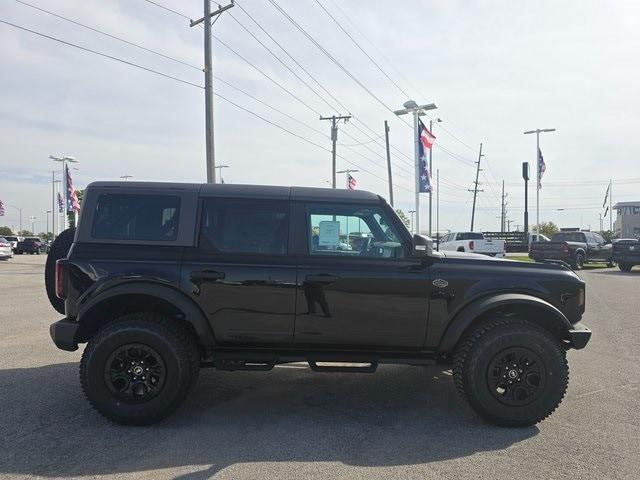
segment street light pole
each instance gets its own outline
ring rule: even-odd
[[[414,145],[415,179],[415,231],[418,235],[420,232],[420,178],[419,137],[418,126],[419,116],[425,115],[427,110],[432,110],[437,108],[435,104],[418,105],[414,100],[409,100],[402,105],[406,108],[393,112],[399,116],[409,114],[413,114]]]
[[[552,128],[550,129],[538,129],[529,131],[525,131],[524,134],[536,134],[536,177],[537,181],[536,186],[536,233],[539,234],[539,227],[540,223],[539,214],[539,192],[541,187],[540,180],[540,145],[539,141],[540,133],[553,132],[557,129]]]
[[[417,212],[414,210],[408,210],[411,216],[411,221],[410,228],[411,226],[411,231],[415,233],[414,226],[414,214]]]
[[[61,230],[66,230],[68,226],[68,220],[66,212],[67,200],[67,188],[66,169],[67,163],[77,163],[75,157],[69,155],[65,155],[58,157],[49,154],[49,158],[54,161],[62,163],[62,172],[63,208],[64,212],[63,219],[63,229]]]
[[[132,175],[121,175],[119,178],[126,182],[130,178],[132,178]]]
[[[338,171],[335,173],[338,174],[344,173],[346,174],[345,178],[346,182],[346,189],[349,190],[349,181],[350,173],[355,172],[359,172],[359,170],[355,169],[344,169],[346,170]]]
[[[224,184],[224,182],[222,174],[222,170],[223,168],[227,168],[230,166],[226,165],[219,165],[214,167],[214,168],[220,170],[220,183]]]

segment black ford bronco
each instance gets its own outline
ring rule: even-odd
[[[508,426],[531,425],[549,416],[561,402],[568,384],[567,349],[583,349],[592,334],[580,321],[585,309],[585,283],[563,265],[521,263],[465,253],[433,251],[430,238],[410,234],[383,198],[369,192],[296,187],[190,184],[99,182],[87,186],[77,229],[64,232],[52,245],[45,272],[48,297],[65,318],[51,325],[51,338],[60,349],[72,351],[87,342],[80,364],[80,383],[90,403],[103,415],[122,424],[149,424],[169,415],[181,404],[194,384],[201,366],[229,370],[268,370],[281,363],[305,361],[316,372],[373,372],[380,363],[451,365],[455,384],[476,411],[491,422]]]

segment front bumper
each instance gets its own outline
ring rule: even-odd
[[[50,335],[54,343],[59,349],[67,351],[74,351],[78,349],[78,344],[75,340],[76,334],[79,324],[76,322],[67,318],[65,318],[50,325]]]
[[[574,349],[581,349],[585,347],[589,341],[591,337],[592,333],[590,329],[581,323],[575,323],[572,327],[568,332],[571,345]]]

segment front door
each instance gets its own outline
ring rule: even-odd
[[[298,258],[298,295],[296,313],[295,341],[296,345],[357,347],[418,348],[424,344],[428,317],[428,301],[430,289],[428,260],[412,257],[407,234],[401,237],[397,218],[379,204],[370,205],[321,203],[307,205],[299,209],[304,218],[299,220],[306,225],[306,254]]]
[[[210,322],[217,342],[259,345],[291,344],[293,340],[296,287],[296,262],[288,256],[289,233],[289,204],[287,200],[260,200],[228,199],[212,197],[203,200],[198,246],[185,252],[182,271],[182,283],[207,316]]]

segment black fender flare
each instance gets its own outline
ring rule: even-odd
[[[157,298],[163,301],[168,302],[176,308],[184,313],[184,321],[192,325],[198,336],[198,340],[203,346],[211,348],[215,345],[215,337],[211,326],[199,306],[183,292],[167,285],[148,281],[130,281],[107,288],[88,300],[80,308],[76,319],[81,326],[83,317],[89,318],[104,302],[119,296],[134,295],[143,295]]]
[[[446,330],[438,346],[438,351],[443,353],[452,351],[466,331],[478,317],[487,312],[501,307],[517,305],[520,306],[532,306],[547,311],[562,330],[567,332],[572,329],[572,325],[565,315],[557,308],[548,302],[532,295],[517,293],[506,293],[487,296],[473,301],[456,314]]]

